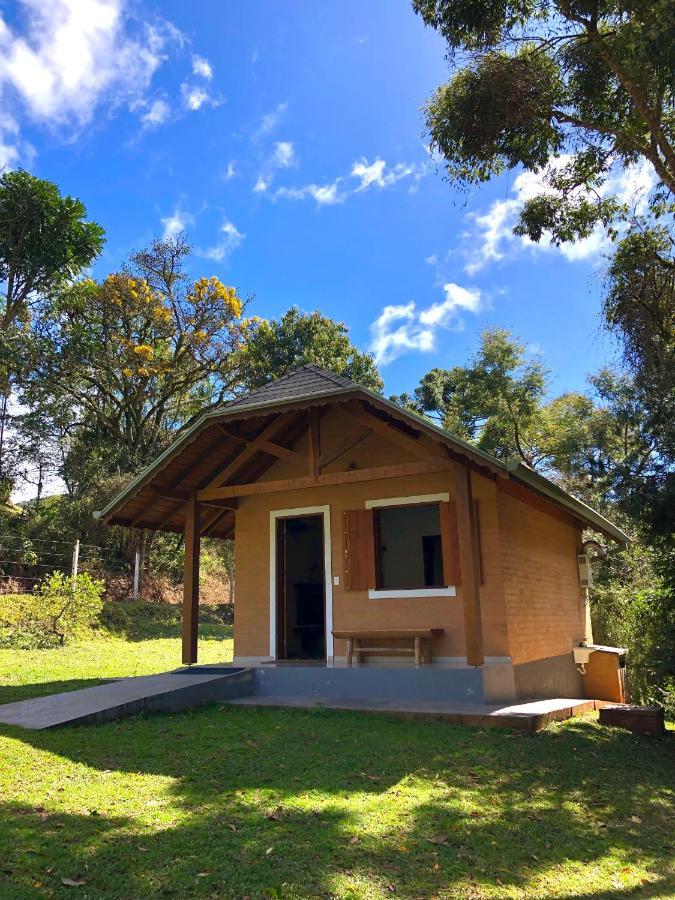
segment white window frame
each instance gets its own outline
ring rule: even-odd
[[[278,519],[321,514],[323,518],[325,617],[325,631],[326,659],[329,664],[333,661],[333,600],[332,551],[329,505],[323,505],[298,508],[275,510],[270,511],[269,557],[269,655],[272,660],[277,660],[277,543],[276,539],[277,531],[276,524]]]
[[[369,589],[368,594],[369,599],[398,599],[419,598],[456,597],[456,586],[443,587],[393,590]],[[373,500],[366,500],[365,509],[375,509],[396,506],[413,506],[444,502],[448,502],[450,498],[448,491],[432,494],[385,498]]]

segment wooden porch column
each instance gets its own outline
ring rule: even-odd
[[[195,493],[191,493],[185,507],[184,542],[183,607],[183,617],[182,660],[184,664],[192,664],[197,662],[198,612],[199,604],[199,569],[200,547],[200,504]]]
[[[469,467],[456,461],[453,466],[457,515],[459,553],[462,578],[461,589],[462,593],[467,663],[473,666],[480,666],[484,664],[484,658],[480,595],[480,560],[475,506],[472,495],[471,474]]]

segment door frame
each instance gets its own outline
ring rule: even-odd
[[[270,510],[269,556],[269,657],[273,660],[277,659],[277,520],[281,518],[292,518],[313,515],[322,515],[323,519],[324,568],[325,630],[326,662],[333,663],[333,588],[330,517],[330,505],[316,506],[275,510]]]

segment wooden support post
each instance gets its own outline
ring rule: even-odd
[[[309,421],[308,434],[309,465],[310,473],[310,477],[313,481],[317,481],[321,472],[320,465],[320,456],[321,452],[320,443],[320,435],[319,410],[315,407],[311,407],[308,412]]]
[[[198,613],[199,609],[199,568],[200,546],[200,505],[194,492],[187,502],[185,508],[184,541],[183,609],[183,625],[182,660],[184,664],[192,664],[197,662]]]
[[[455,495],[457,511],[459,555],[462,575],[461,591],[463,600],[463,605],[466,651],[468,665],[479,666],[484,665],[484,660],[480,592],[480,555],[471,482],[471,470],[464,464],[457,462],[453,465],[454,473]]]

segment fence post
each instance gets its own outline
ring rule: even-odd
[[[138,600],[140,585],[140,548],[137,547],[135,551],[133,586],[133,600]]]
[[[80,545],[80,541],[78,537],[75,542],[73,549],[72,561],[71,574],[73,581],[76,579],[78,572],[79,555]]]

